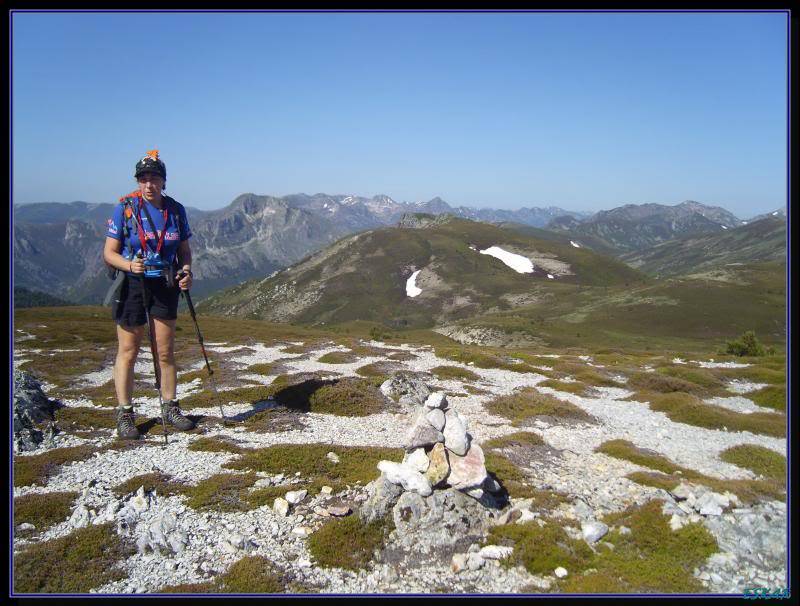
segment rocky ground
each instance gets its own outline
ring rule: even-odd
[[[14,538],[15,553],[30,543],[51,540],[92,524],[109,522],[138,546],[137,552],[119,563],[126,578],[92,588],[92,593],[153,593],[166,586],[211,581],[245,555],[265,555],[280,569],[291,569],[295,581],[320,593],[393,593],[410,592],[531,593],[547,591],[556,579],[570,573],[560,567],[545,575],[533,575],[520,566],[502,566],[503,550],[487,550],[475,537],[465,544],[454,537],[447,550],[415,548],[414,530],[397,526],[383,552],[359,572],[317,565],[308,548],[308,539],[339,507],[356,512],[369,499],[374,486],[353,485],[333,494],[301,495],[290,474],[260,474],[263,486],[286,486],[288,508],[264,506],[245,512],[197,512],[186,504],[186,496],[167,496],[140,490],[119,498],[111,488],[140,474],[160,472],[192,485],[226,470],[222,466],[242,455],[229,452],[189,451],[188,446],[202,437],[222,437],[244,448],[259,448],[276,444],[324,444],[348,446],[404,447],[412,413],[402,409],[365,416],[345,416],[304,412],[280,431],[248,431],[237,422],[272,405],[268,400],[254,405],[230,402],[223,396],[231,384],[221,386],[227,425],[211,424],[199,433],[171,434],[166,447],[161,435],[148,435],[138,448],[103,450],[88,459],[66,464],[44,484],[14,487],[14,496],[65,491],[78,492],[70,517],[27,540],[19,527]],[[589,398],[540,386],[539,391],[556,395],[592,415],[589,422],[542,416],[526,428],[540,436],[547,446],[513,460],[533,486],[568,494],[568,500],[555,511],[577,537],[595,543],[603,534],[600,516],[659,498],[674,530],[690,522],[700,522],[715,536],[720,550],[693,572],[709,593],[742,593],[747,586],[786,587],[787,514],[785,502],[764,500],[745,508],[733,498],[689,483],[671,492],[630,481],[625,474],[649,469],[596,451],[603,442],[620,439],[666,457],[677,465],[721,479],[754,478],[754,473],[719,459],[720,451],[739,444],[760,445],[785,456],[787,440],[753,433],[710,429],[675,422],[644,404],[623,400],[634,392],[618,387],[597,387]],[[254,365],[280,360],[282,372],[353,376],[363,365],[386,361],[389,353],[407,352],[409,359],[392,359],[395,368],[413,373],[427,373],[437,366],[454,366],[476,373],[478,380],[441,380],[432,374],[421,374],[430,390],[445,392],[449,403],[463,418],[475,444],[519,431],[508,419],[488,413],[485,403],[522,387],[535,387],[547,378],[541,374],[475,366],[437,357],[432,348],[371,342],[361,343],[371,351],[350,363],[332,364],[318,361],[323,355],[348,349],[334,344],[287,354],[287,345],[302,350],[304,343],[207,344],[210,355],[236,369],[242,384],[269,384],[274,377],[247,370]],[[15,457],[34,456],[53,449],[83,444],[108,445],[115,439],[111,430],[99,430],[90,436],[43,432],[33,449],[16,452]],[[716,397],[708,403],[741,412],[767,412],[746,398],[759,385],[740,380],[731,383],[729,397]],[[523,499],[512,499],[510,507],[485,514],[488,526],[517,509],[516,519],[535,519],[535,507]],[[158,399],[142,392],[135,399],[139,416],[159,416]],[[87,387],[109,383],[111,368],[75,378]],[[200,379],[179,383],[179,399],[201,390]],[[137,372],[153,376],[149,353],[142,350]],[[35,351],[20,342],[15,352],[15,366]],[[95,407],[89,399],[60,399],[67,407]],[[59,389],[45,383],[42,390],[50,398],[59,400]],[[188,415],[216,414],[217,408],[186,409]],[[699,361],[686,360],[686,365],[700,367]],[[203,367],[201,361],[181,374]]]

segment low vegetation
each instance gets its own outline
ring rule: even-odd
[[[752,433],[781,437],[786,436],[786,419],[784,415],[776,413],[754,413],[748,414],[740,413],[706,403],[691,394],[678,392],[665,394],[639,392],[632,395],[627,399],[648,403],[651,410],[665,413],[674,422],[712,429],[719,429],[727,431],[748,431]]]
[[[782,412],[786,410],[787,394],[785,385],[771,385],[745,395],[756,404],[760,406],[774,409]]]
[[[349,352],[334,351],[325,354],[319,357],[318,362],[330,364],[349,364],[357,361],[358,357]]]
[[[202,583],[192,583],[169,586],[160,588],[157,593],[222,593],[245,594],[273,594],[284,593],[288,590],[292,590],[291,584],[287,585],[286,575],[279,570],[269,559],[263,556],[245,556],[230,567],[227,572],[216,577],[212,582]]]
[[[515,425],[519,425],[525,421],[537,416],[546,416],[571,419],[589,422],[593,418],[580,408],[570,403],[548,394],[542,393],[533,388],[522,388],[508,395],[498,397],[486,403],[485,408],[490,413],[507,418]]]
[[[702,583],[693,576],[693,570],[704,563],[707,558],[718,550],[716,541],[711,533],[700,523],[690,523],[675,531],[671,530],[668,517],[661,512],[662,502],[654,499],[640,506],[632,506],[622,512],[605,516],[603,521],[613,529],[602,540],[613,545],[613,549],[599,549],[580,562],[580,574],[572,574],[557,583],[557,591],[567,593],[695,593],[704,591]],[[618,531],[619,526],[630,528],[630,533],[624,535]]]
[[[279,444],[265,448],[247,451],[239,458],[223,465],[228,469],[261,471],[273,474],[283,473],[287,475],[293,475],[298,472],[310,494],[317,494],[322,486],[327,485],[339,490],[359,482],[365,484],[379,476],[376,467],[378,462],[383,459],[399,462],[403,459],[403,449],[364,447],[349,447],[326,444]],[[326,456],[328,452],[333,452],[339,457],[340,463],[334,463]]]
[[[570,393],[577,395],[585,395],[587,391],[588,386],[584,383],[580,381],[566,381],[554,379],[548,379],[537,384],[538,387],[548,387],[558,391]]]
[[[248,490],[258,479],[254,473],[239,474],[225,473],[220,473],[205,479],[195,486],[186,486],[183,491],[188,497],[187,505],[198,511],[206,511],[210,510],[226,512],[239,511],[246,511],[252,508],[248,499]]]
[[[61,465],[76,461],[88,459],[97,449],[91,446],[82,445],[78,446],[54,449],[37,455],[18,456],[14,457],[13,471],[15,487],[34,485],[45,485],[48,478],[57,473]]]
[[[174,480],[167,475],[159,472],[152,473],[135,476],[117,485],[113,488],[113,492],[120,498],[137,491],[141,486],[147,494],[154,492],[162,496],[171,496],[182,493],[184,485]]]
[[[332,519],[309,537],[308,548],[310,553],[318,565],[325,568],[337,567],[355,571],[365,568],[373,558],[373,552],[382,547],[387,530],[385,521],[381,519],[366,524],[356,515],[351,515],[340,519]]]
[[[378,388],[375,380],[360,379],[346,377],[321,387],[312,393],[308,399],[309,411],[314,412],[346,416],[365,416],[382,412],[386,410],[388,401]]]
[[[467,369],[455,366],[442,365],[430,369],[430,372],[440,380],[458,380],[475,381],[480,379],[479,375]]]
[[[64,537],[24,547],[14,558],[14,592],[19,593],[87,593],[91,589],[126,577],[125,571],[115,565],[135,553],[135,549],[124,542],[115,532],[112,524],[86,526]]]
[[[16,497],[13,502],[13,518],[15,527],[23,523],[31,524],[35,526],[34,532],[40,532],[53,525],[61,522],[70,517],[72,504],[78,496],[78,492],[49,492],[39,494],[35,493]]]
[[[237,454],[243,453],[243,449],[239,446],[227,440],[215,437],[206,437],[204,436],[197,439],[188,446],[188,450],[192,451],[215,452],[227,452]]]
[[[630,461],[638,465],[661,472],[661,475],[636,472],[626,477],[639,483],[669,490],[675,487],[683,480],[705,485],[716,492],[723,493],[727,491],[736,494],[741,501],[747,504],[755,502],[764,497],[775,499],[784,498],[785,492],[780,483],[774,479],[758,480],[728,480],[710,477],[694,470],[676,465],[666,457],[652,452],[640,449],[627,440],[613,440],[602,443],[596,451],[621,459]]]
[[[785,484],[786,478],[786,457],[770,449],[758,445],[748,444],[742,444],[724,450],[719,455],[721,460],[749,470],[756,474],[768,479],[779,481]]]

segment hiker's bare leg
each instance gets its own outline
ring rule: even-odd
[[[113,372],[114,381],[116,394],[119,406],[131,406],[132,397],[134,374],[134,368],[145,327],[144,325],[134,327],[117,325],[118,349]]]
[[[162,397],[164,401],[173,400],[176,396],[176,378],[177,372],[174,354],[174,341],[176,320],[165,320],[152,318],[155,336],[157,356],[161,373],[161,385]]]

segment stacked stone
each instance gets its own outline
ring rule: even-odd
[[[424,404],[416,413],[413,423],[406,437],[405,455],[402,463],[381,460],[377,467],[391,484],[402,486],[402,490],[416,492],[422,496],[430,496],[435,488],[453,487],[477,499],[482,499],[485,489],[495,493],[500,487],[487,475],[483,451],[467,431],[467,421],[454,409],[450,407],[443,392],[433,392],[425,399]]]

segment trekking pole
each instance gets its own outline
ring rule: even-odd
[[[150,342],[151,354],[153,360],[155,379],[155,384],[158,394],[160,413],[164,435],[165,446],[168,445],[168,431],[166,425],[162,394],[161,389],[160,372],[154,338],[152,322],[149,311],[149,290],[145,284],[146,277],[142,276],[141,286],[142,290],[144,307],[148,329],[148,334]]]
[[[188,290],[181,290],[186,302],[195,327],[197,336],[209,375],[209,379],[217,400],[223,420],[223,426],[227,426],[226,419],[222,406],[221,400],[217,389],[213,375],[213,370],[210,365],[204,345],[203,338],[199,328],[194,307]],[[187,273],[182,271],[178,274],[179,280]]]

